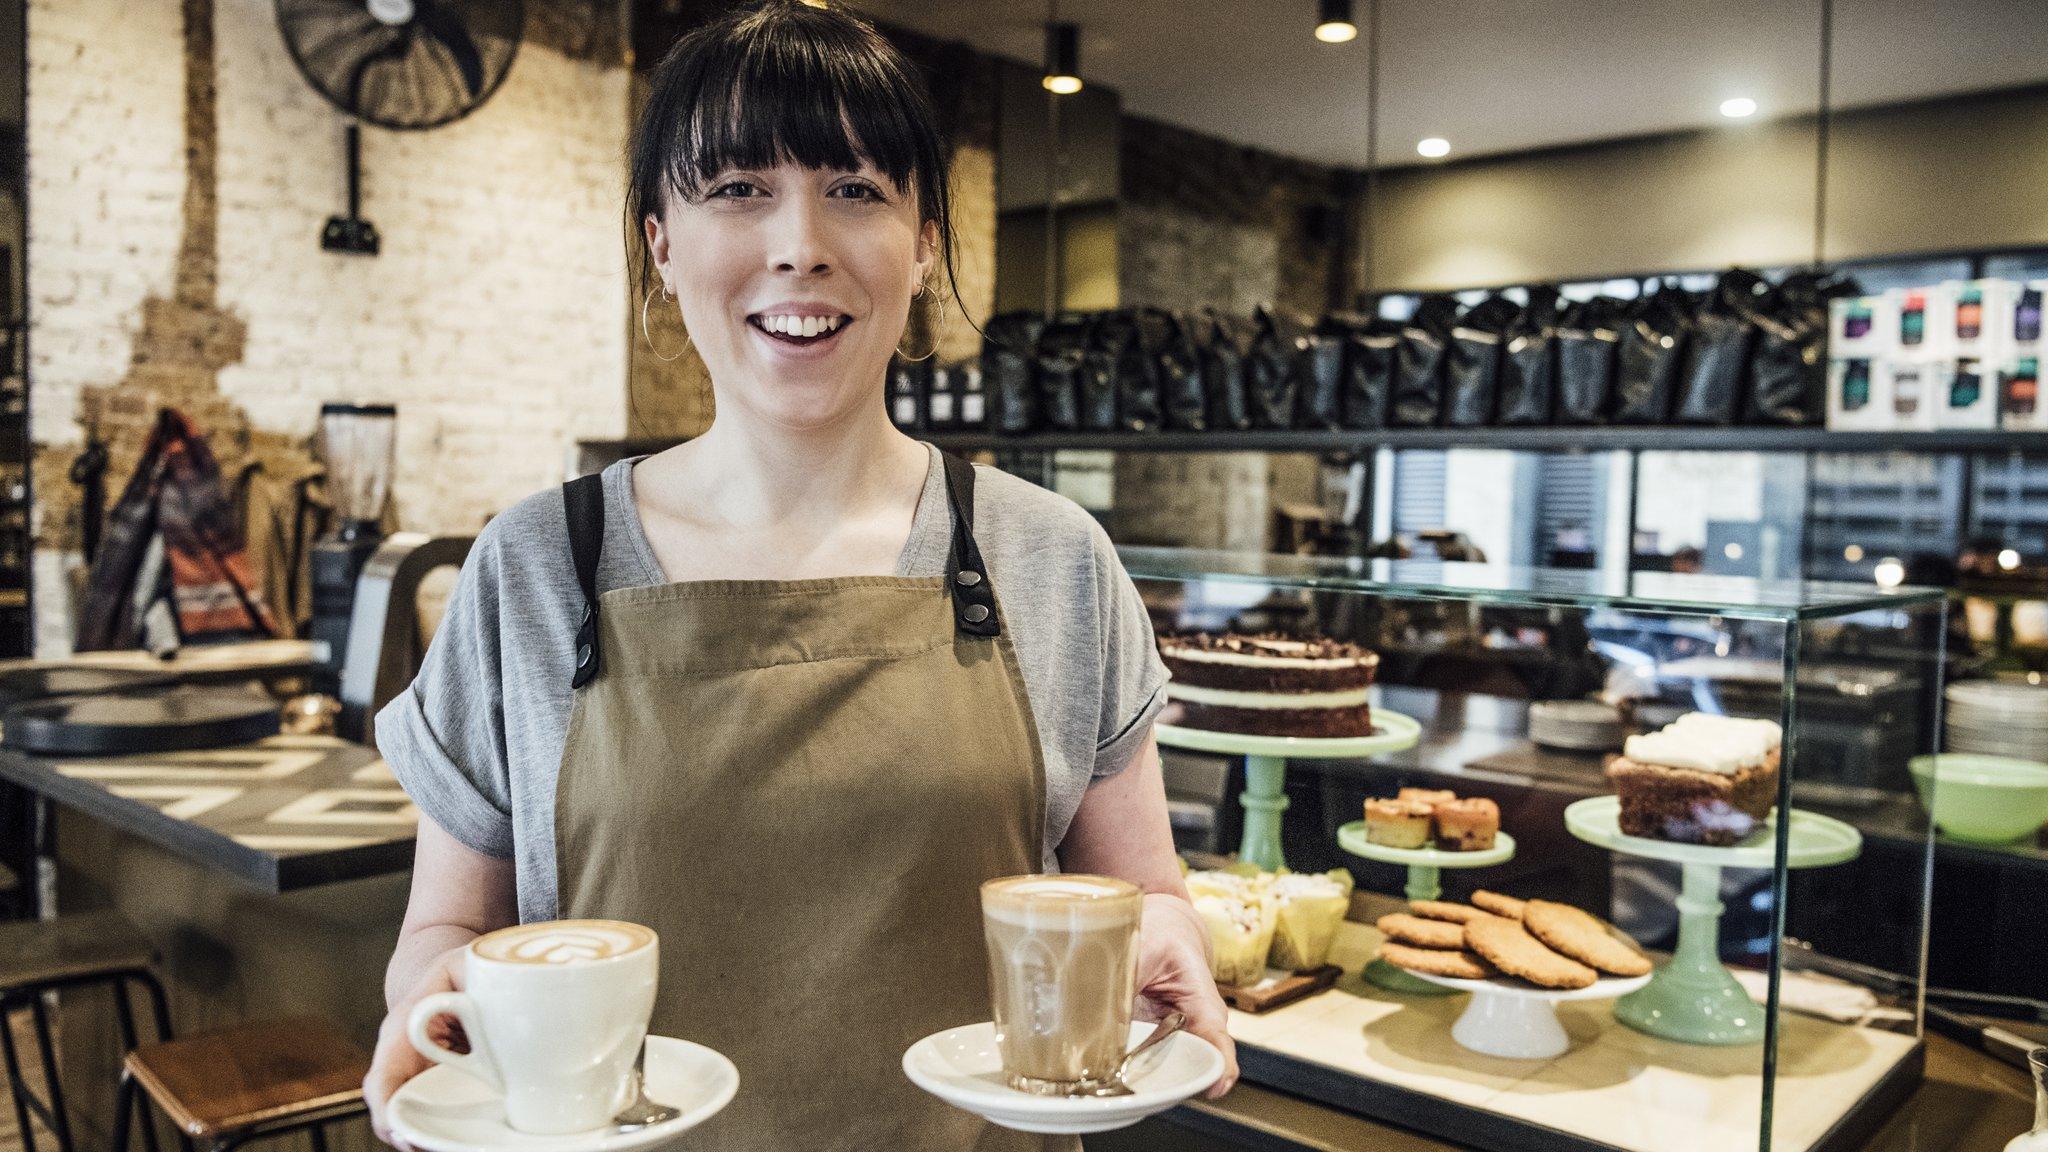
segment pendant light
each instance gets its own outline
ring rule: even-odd
[[[1070,95],[1080,92],[1083,87],[1079,66],[1079,29],[1076,23],[1058,21],[1056,0],[1049,7],[1049,18],[1045,26],[1045,51],[1043,87],[1057,95]]]
[[[1319,13],[1315,33],[1317,39],[1327,43],[1341,43],[1350,41],[1358,35],[1358,29],[1352,18],[1352,0],[1319,0]]]

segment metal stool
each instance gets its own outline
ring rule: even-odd
[[[36,1152],[30,1115],[42,1119],[62,1152],[74,1152],[75,1146],[64,1101],[44,992],[106,984],[112,990],[124,1048],[133,1050],[139,1042],[127,987],[131,981],[147,992],[159,1038],[169,1039],[172,1035],[166,996],[151,967],[157,957],[150,942],[118,912],[108,911],[61,916],[51,921],[25,921],[0,924],[0,1049],[25,1152]],[[47,1099],[38,1099],[24,1082],[20,1056],[11,1025],[13,1010],[24,1006],[31,1011]],[[148,1147],[155,1152],[154,1132],[149,1133]]]
[[[126,1056],[118,1095],[113,1152],[127,1152],[131,1116],[139,1111],[149,1132],[147,1107],[138,1096],[138,1087],[173,1121],[185,1137],[207,1141],[211,1152],[226,1152],[251,1141],[306,1130],[315,1152],[326,1152],[323,1125],[367,1113],[361,1092],[370,1061],[334,1024],[318,1018],[296,1018],[230,1027],[179,1040],[139,1047]]]

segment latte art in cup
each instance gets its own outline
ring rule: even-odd
[[[425,1059],[457,1068],[496,1090],[511,1129],[540,1136],[592,1131],[607,1123],[631,1099],[633,1063],[642,1046],[657,990],[660,942],[652,929],[619,920],[578,920],[533,923],[500,930],[475,939],[464,949],[462,990],[433,993],[414,1003],[407,1020],[407,1037]],[[428,1029],[433,1020],[443,1014],[457,1018],[470,1044],[467,1053],[443,1047]]]
[[[652,945],[657,936],[644,926],[620,921],[594,920],[571,920],[534,923],[503,929],[478,938],[471,947],[484,959],[508,963],[559,965],[593,962],[627,955]]]
[[[1133,884],[1113,877],[1082,875],[1029,875],[992,880],[982,886],[985,937],[990,957],[992,1003],[997,1037],[1007,1078],[1012,1088],[1049,1095],[1084,1092],[1114,1080],[1125,1049],[1136,990],[1136,939],[1142,914],[1142,892]]]

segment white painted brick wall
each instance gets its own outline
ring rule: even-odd
[[[482,109],[453,125],[415,134],[364,129],[364,214],[379,227],[385,249],[374,260],[323,253],[317,232],[344,205],[343,117],[305,83],[286,53],[270,0],[218,0],[219,303],[247,323],[245,357],[220,374],[221,387],[262,429],[309,435],[323,399],[391,400],[400,406],[400,464],[395,493],[406,528],[467,532],[517,498],[556,481],[573,438],[623,434],[627,321],[619,215],[626,122],[626,73],[525,44],[506,82]],[[126,372],[145,294],[169,294],[184,184],[182,43],[178,0],[31,0],[29,16],[29,139],[34,439],[60,445],[81,439],[74,412],[80,388],[116,382]]]

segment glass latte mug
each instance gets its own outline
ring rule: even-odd
[[[1127,1045],[1136,990],[1137,937],[1142,915],[1142,892],[1134,884],[1112,877],[1079,874],[1015,876],[990,880],[981,886],[985,937],[989,954],[995,1031],[1007,1081],[1012,1088],[1041,1095],[1079,1094],[1114,1082]]]
[[[460,1069],[501,1092],[508,1126],[537,1136],[585,1132],[605,1124],[632,1099],[632,1066],[644,1039],[655,998],[658,976],[658,939],[650,928],[618,920],[570,920],[530,923],[489,933],[471,942],[463,956],[463,991],[428,995],[414,1007],[408,1020],[408,1039],[425,1058]],[[460,1020],[471,1050],[462,1055],[432,1042],[426,1029],[442,1013]]]

